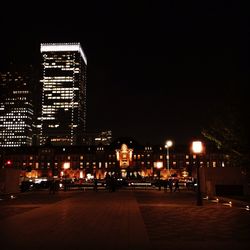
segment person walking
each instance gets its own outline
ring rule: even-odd
[[[49,190],[49,194],[55,194],[56,188],[56,184],[54,179],[53,178],[50,182]]]
[[[94,191],[97,192],[98,190],[98,182],[97,178],[94,178]]]
[[[168,181],[168,185],[171,193],[173,190],[173,180],[170,178]]]
[[[179,184],[179,180],[177,179],[176,178],[175,185],[174,192],[178,190],[180,192]]]

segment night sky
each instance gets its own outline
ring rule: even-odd
[[[66,6],[60,1],[61,5],[39,4],[39,0],[32,6],[28,5],[12,6],[7,4],[0,18],[1,24],[1,47],[0,54],[2,71],[9,62],[33,64],[39,68],[40,42],[80,42],[88,59],[87,80],[87,127],[88,131],[103,130],[112,130],[113,137],[126,136],[132,137],[141,143],[165,144],[166,139],[173,139],[177,144],[189,143],[192,138],[199,136],[201,129],[209,123],[211,109],[222,104],[230,91],[235,88],[244,90],[248,83],[249,65],[249,30],[247,9],[237,1],[183,1],[91,1],[68,2]]]

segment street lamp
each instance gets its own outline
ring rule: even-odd
[[[192,150],[195,155],[196,153],[196,162],[197,178],[197,204],[198,206],[202,206],[203,204],[201,193],[200,184],[200,155],[203,151],[204,150],[203,145],[201,141],[193,141],[192,144]]]
[[[169,148],[172,147],[173,143],[171,140],[167,140],[169,141],[166,141],[165,147],[167,150],[167,165],[168,175],[170,175],[170,169],[169,164],[170,166],[169,152]]]
[[[158,176],[159,188],[159,192],[161,189],[161,185],[160,176],[161,170],[163,166],[163,162],[161,161],[157,161],[156,163],[156,167],[158,170]]]
[[[64,175],[64,191],[68,190],[66,188],[66,170],[70,168],[70,162],[65,162],[63,163]]]

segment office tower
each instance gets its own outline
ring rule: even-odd
[[[33,79],[31,79],[31,72],[30,68],[20,71],[14,70],[12,66],[11,69],[4,73],[0,73],[0,87],[1,91],[0,106],[0,147],[9,147],[30,146],[32,145],[33,129],[34,114],[33,97]]]
[[[86,128],[86,76],[87,60],[80,43],[42,43],[40,49],[42,57],[42,83],[43,87],[42,94],[42,104],[41,131],[40,144],[42,145],[49,139],[53,145],[78,145],[82,144],[83,134]]]

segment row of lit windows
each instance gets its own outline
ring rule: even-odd
[[[19,124],[24,124],[24,123],[23,119],[16,119],[16,118],[11,120],[12,121],[7,122],[7,119],[6,118],[0,118],[0,121],[4,123],[1,124],[8,124],[6,125],[11,124],[9,125],[14,124],[12,125],[16,124],[21,125]],[[8,119],[9,120],[11,119]]]
[[[59,127],[59,124],[54,124],[56,125],[48,125],[49,128],[55,128]]]
[[[17,135],[19,139],[21,135],[25,135],[26,138],[26,134],[24,133],[26,133],[25,129],[9,129],[11,130],[4,131],[0,133],[3,137],[8,139],[9,138],[15,138]]]
[[[97,151],[104,151],[104,148],[102,147],[97,147]]]
[[[49,94],[58,93],[56,94],[64,93],[73,92],[73,89],[70,87],[66,87],[68,88],[61,87],[57,85],[57,87],[49,86],[44,87],[43,90],[43,95],[45,95],[45,96]],[[60,84],[60,85],[64,86],[61,84]]]
[[[65,77],[62,79],[54,79],[52,76],[51,79],[43,80],[42,80],[44,87],[55,87],[63,85],[65,83],[71,83],[75,80],[74,79],[73,77]]]
[[[29,94],[31,92],[27,91],[13,91],[13,94]]]
[[[55,113],[55,109],[45,109],[47,110],[44,109],[42,113],[44,114],[42,115],[49,114],[54,114]]]
[[[65,68],[61,68],[62,71],[74,71],[74,68],[67,68],[63,67]]]
[[[15,129],[11,130],[8,134],[7,132],[1,133],[2,137],[2,139],[5,138],[9,141],[14,138],[20,138],[21,135],[25,135],[23,136],[26,137],[26,132],[23,128],[23,130],[18,130],[16,129],[14,130]]]
[[[75,161],[82,160],[86,157],[87,159],[89,156],[80,155],[70,156],[72,155],[64,156],[66,155],[62,155],[60,156],[56,156],[55,159],[59,160],[59,159],[63,161],[66,160],[73,160]],[[51,159],[50,154],[52,153],[51,150],[47,149],[45,149],[41,151],[43,152],[41,153],[48,154],[49,154],[48,160]],[[38,156],[33,157],[35,156],[29,155],[31,156],[25,156],[24,155],[23,160],[27,159],[32,160],[35,158],[36,159],[38,159]],[[112,154],[109,154],[108,157],[111,158],[115,158],[116,155]],[[143,155],[136,155],[135,153],[134,158],[134,159],[137,158],[137,159],[141,157],[139,156],[145,156]],[[104,147],[97,147],[97,151],[100,150],[104,150]],[[24,138],[27,136],[20,136],[16,138]],[[189,164],[191,163],[188,161],[186,161],[187,166]],[[43,156],[42,154],[41,159],[44,159],[44,155]],[[64,151],[67,149],[63,148],[63,152]],[[202,160],[201,163],[203,163]],[[212,161],[215,162],[217,161]]]
[[[25,97],[14,97],[11,99],[18,100],[27,100],[27,98]],[[7,99],[10,100],[10,98]]]
[[[25,79],[21,77],[15,78],[10,78],[13,76],[8,76],[10,77],[4,78],[2,77],[1,79],[4,83],[6,81],[11,82],[15,82],[20,81],[21,82]],[[26,85],[26,83],[23,84]]]
[[[10,114],[6,115],[5,117],[3,116],[0,118],[2,122],[3,121],[9,121],[11,123],[14,121],[20,121],[28,119],[31,119],[32,117],[25,115],[14,116]]]
[[[53,88],[52,93],[53,94],[68,93],[72,93],[77,90],[80,90],[77,88],[57,88],[59,89]],[[51,94],[50,92],[49,94]]]
[[[6,127],[7,129],[10,128],[21,128],[26,126],[26,123],[22,122],[13,122],[15,123],[11,122],[4,122],[0,125],[3,127]]]
[[[43,105],[43,109],[47,109],[47,107],[52,107],[56,106],[57,107],[62,107],[66,106],[66,107],[70,108],[74,105],[76,108],[79,103],[77,102],[72,102],[74,103],[70,102],[60,102],[62,103],[58,102],[56,102],[55,101],[54,106],[52,106]],[[60,99],[64,99],[66,98],[62,98]]]
[[[1,143],[1,146],[5,146],[12,145],[13,146],[14,145],[18,145],[25,144],[28,142],[26,141],[14,140],[16,141],[3,141],[5,142]],[[32,141],[30,140],[29,140],[30,142]]]
[[[1,132],[3,133],[1,134],[7,135],[5,136],[9,135],[13,134],[11,133],[12,132],[20,133],[25,132],[25,128],[24,130],[25,127],[14,127],[8,128],[4,126],[0,126],[3,127],[8,131]],[[10,131],[11,129],[11,132]]]
[[[69,96],[69,95],[64,96],[60,95],[62,96],[58,96],[46,97],[51,100],[64,99],[62,100],[68,99],[72,99],[73,96]]]
[[[48,65],[50,66],[46,65],[44,67],[45,69],[52,68],[61,68],[63,70],[74,70],[74,68],[68,68],[71,66],[65,65]]]
[[[10,126],[15,126],[20,127],[18,126],[23,126],[27,123],[22,120],[20,121],[13,121],[15,120],[9,121],[9,118],[8,121],[4,120],[2,121],[2,125],[8,126],[12,127]]]
[[[46,56],[44,56],[46,62],[43,64],[59,63],[63,62],[65,63],[69,63],[71,60],[71,62],[75,60],[73,59],[75,58],[64,55],[62,55],[62,57],[57,54],[54,54],[54,55],[50,57]],[[46,61],[52,61],[50,60],[54,61],[50,63]]]
[[[11,145],[20,144],[24,144],[27,142],[25,141],[30,141],[31,143],[31,138],[27,138],[27,140],[21,140],[18,138],[15,139],[17,140],[7,141],[3,140],[3,144],[2,142],[1,145]]]
[[[5,115],[7,116],[2,116],[5,118],[2,120],[8,120],[6,119],[11,120],[12,120],[12,121],[16,119],[18,120],[19,118],[19,120],[23,118],[27,119],[25,118],[29,118],[31,117],[26,115],[27,112],[22,112],[22,114],[19,113],[19,114],[17,117],[15,113],[11,114],[13,113],[9,113]]]
[[[45,85],[43,89],[44,93],[46,91],[54,91],[52,92],[59,91],[72,91],[78,89],[76,88],[71,87],[73,86],[64,87],[66,86],[60,87],[62,84],[58,84],[60,83],[56,84],[53,85],[51,84],[46,84],[46,87]],[[71,81],[70,83],[72,83]]]
[[[4,104],[2,102],[2,105],[11,105],[15,104],[15,102],[6,102],[8,101],[4,102]]]
[[[19,116],[21,113],[20,112],[24,113],[27,109],[28,108],[22,107],[20,108],[12,108],[12,112],[7,114],[8,115],[15,115],[17,112]]]
[[[72,97],[74,96],[74,93],[72,91],[68,92],[65,92],[63,91],[59,93],[61,98],[62,97],[64,96],[65,98],[65,96]],[[56,96],[51,95],[53,96],[48,96],[48,98],[52,97],[52,98]],[[53,93],[56,94],[58,93]]]
[[[5,141],[10,141],[12,139],[17,139],[28,138],[28,136],[26,135],[19,135],[12,133],[10,134],[3,134],[4,137],[2,139]]]
[[[86,162],[86,166],[91,166],[95,167],[97,164],[100,169],[103,165],[107,168],[109,164],[110,165],[114,165],[117,163],[115,162],[98,162],[98,164],[95,163],[97,162]],[[206,163],[206,167],[210,167],[210,166],[214,168],[218,166],[225,167],[225,163],[223,162],[222,162],[219,164],[215,161],[211,162],[208,162]],[[26,165],[32,166],[34,163],[37,168],[39,167],[39,163],[37,162],[27,162],[29,163],[23,162],[22,165],[24,166],[28,166]],[[153,164],[153,162],[148,161],[148,162],[141,161],[141,165],[147,164],[145,165],[152,166]],[[49,168],[51,165],[51,163],[47,162],[40,162],[40,165],[47,165]],[[78,164],[81,166],[85,165],[84,164],[84,162],[76,162],[72,164],[74,165]],[[172,164],[170,165],[176,166],[178,162],[174,161],[170,163]],[[64,163],[61,163],[55,162],[55,166],[61,165]],[[14,162],[15,165],[20,165],[20,163],[18,164],[18,162]],[[201,167],[203,166],[204,162],[200,162]],[[189,162],[186,162],[186,165],[189,165]],[[20,144],[10,143],[13,144],[18,145]]]
[[[41,80],[45,82],[48,80],[53,81],[54,78],[55,80],[55,81],[60,79],[64,80],[62,79],[71,79],[72,81],[73,77],[71,76],[44,76],[44,80]]]
[[[42,64],[46,67],[44,68],[47,68],[55,66],[62,66],[69,67],[75,64],[74,63],[72,60],[67,60],[63,61],[63,60],[57,62],[53,60],[52,62],[47,62],[47,61],[44,63]]]
[[[103,162],[99,162],[98,165],[96,165],[96,163],[95,162],[91,163],[92,162],[86,162],[86,167],[93,166],[91,167],[97,168],[95,167],[98,166],[100,169],[104,165],[105,168],[108,168],[108,166],[113,165],[117,164],[115,163],[117,162],[104,162],[104,164],[101,163]],[[42,166],[46,165],[48,167],[46,168],[51,168],[51,164],[46,162],[41,162],[40,165],[37,161],[35,164],[35,168],[39,169],[39,165]],[[22,163],[22,166],[26,167],[27,166],[33,166],[33,163],[29,162],[31,163],[24,163],[26,162]],[[80,168],[83,168],[84,163],[82,162],[80,162]],[[55,162],[55,166],[57,169],[58,165],[62,165]]]
[[[49,117],[41,117],[42,122],[44,120],[55,120],[55,117],[47,116]]]
[[[52,107],[50,106],[43,106],[42,111],[54,111],[58,109],[65,108],[72,108],[72,106],[70,102],[66,103],[64,103],[58,104],[58,103]]]

